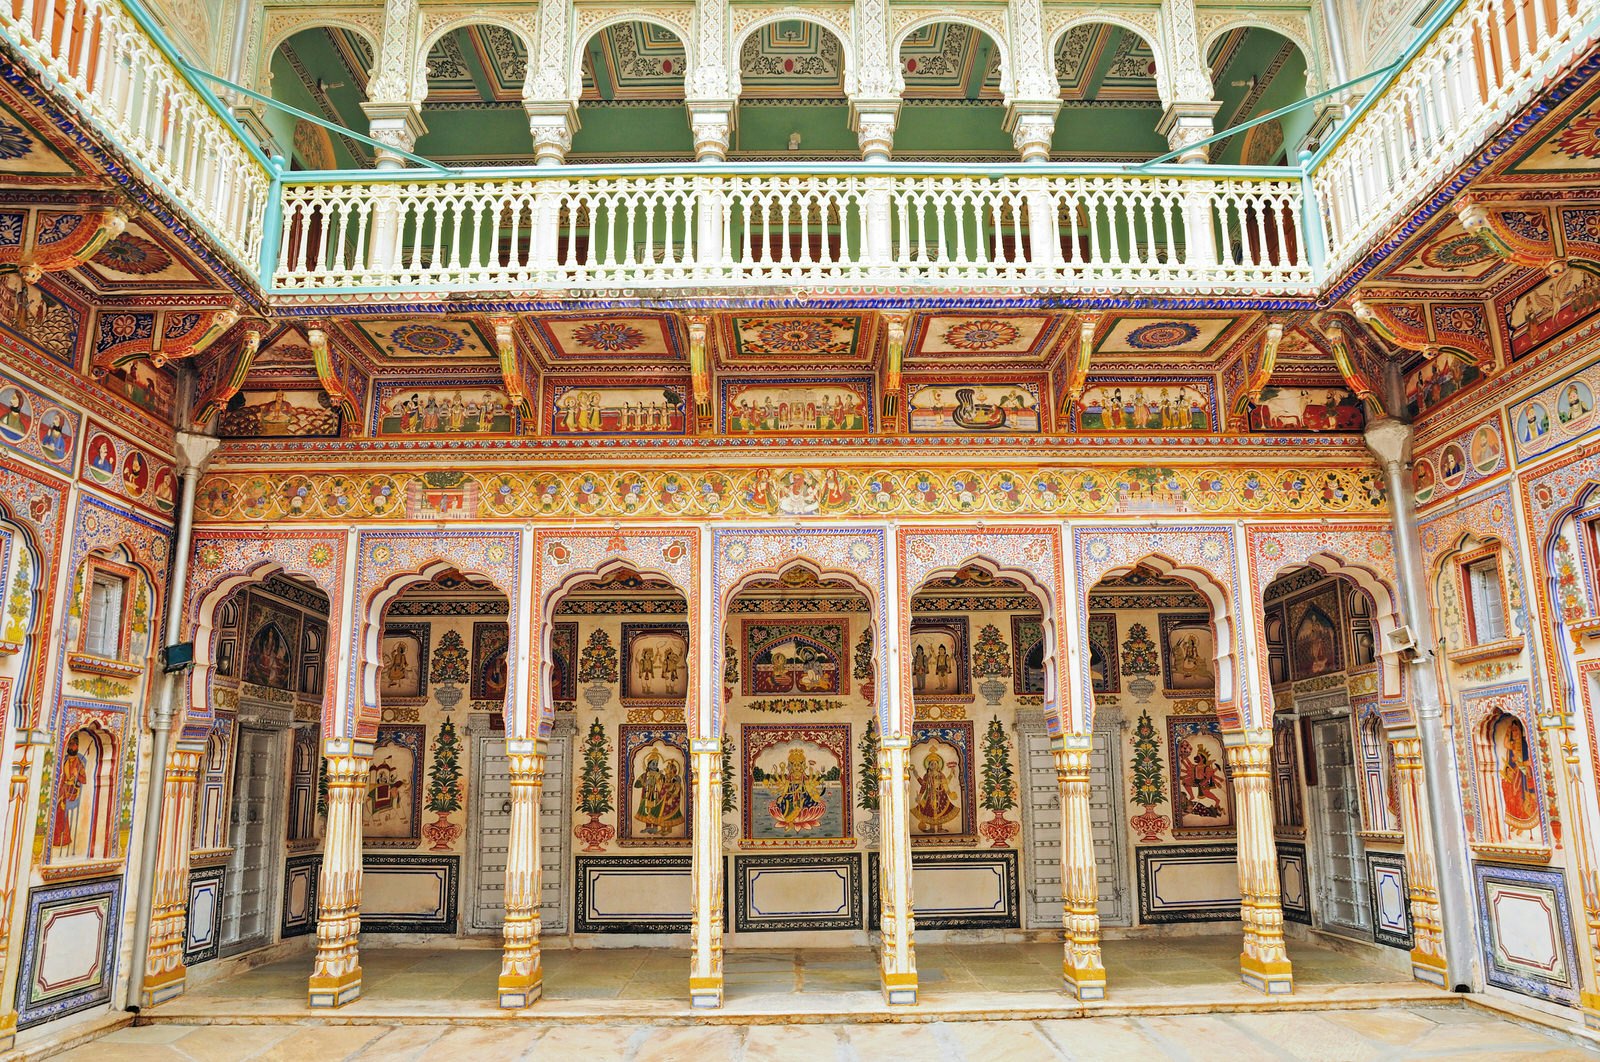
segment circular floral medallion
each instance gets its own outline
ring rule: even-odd
[[[833,330],[827,323],[801,318],[772,322],[763,326],[756,335],[756,345],[769,351],[778,352],[807,352],[827,348],[833,341]]]
[[[1496,257],[1495,252],[1481,235],[1474,233],[1465,233],[1449,238],[1426,248],[1421,255],[1423,264],[1431,268],[1449,271],[1463,269]]]
[[[1591,112],[1579,116],[1571,121],[1563,131],[1556,137],[1554,146],[1574,158],[1584,158],[1589,159],[1600,158],[1600,113]]]
[[[959,350],[974,351],[988,351],[1016,343],[1021,334],[1019,329],[1007,322],[995,319],[976,319],[962,322],[946,330],[942,338],[946,344]]]
[[[33,147],[33,140],[21,126],[0,120],[0,159],[12,160],[22,158],[29,154]]]
[[[1135,328],[1126,335],[1126,345],[1137,350],[1159,350],[1175,348],[1194,341],[1200,334],[1199,329],[1191,323],[1179,321],[1158,321]]]
[[[325,567],[331,563],[333,554],[331,549],[326,544],[317,544],[312,546],[307,556],[308,563],[314,567]]]
[[[161,272],[173,264],[171,256],[157,244],[150,240],[124,233],[108,243],[95,257],[96,262],[122,273],[139,276],[146,276]]]
[[[615,321],[598,321],[581,325],[572,332],[573,341],[589,349],[612,353],[617,353],[635,350],[645,343],[645,336],[642,331],[630,325]]]
[[[447,356],[462,352],[465,341],[461,335],[442,326],[421,324],[408,324],[395,328],[390,334],[391,352],[427,356]]]

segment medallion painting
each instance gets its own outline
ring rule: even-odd
[[[745,662],[742,687],[745,696],[783,694],[842,694],[848,674],[847,621],[769,620],[745,619],[742,623],[743,658]]]
[[[374,399],[374,434],[380,436],[452,435],[471,434],[513,434],[520,428],[503,391],[469,384],[457,387],[415,387],[386,384],[377,387]]]
[[[687,695],[689,662],[688,657],[689,634],[687,625],[675,623],[623,623],[621,630],[622,659],[625,666],[622,676],[622,697],[626,703],[656,703],[682,705]]]
[[[1087,388],[1077,408],[1075,419],[1078,430],[1088,432],[1162,433],[1169,432],[1209,432],[1214,430],[1214,393],[1210,385],[1191,382],[1158,383],[1145,381],[1102,382]]]
[[[384,725],[378,727],[368,777],[362,829],[363,843],[379,845],[386,843],[401,845],[413,844],[420,840],[420,789],[422,778],[425,727],[421,725]]]
[[[853,316],[808,316],[787,317],[735,316],[731,322],[734,349],[740,358],[770,359],[787,363],[799,355],[827,355],[852,359],[857,353],[861,330],[861,319]]]
[[[1173,319],[1159,317],[1117,317],[1110,323],[1095,346],[1096,355],[1128,355],[1134,357],[1157,355],[1198,354],[1207,351],[1230,330],[1239,318],[1229,315],[1217,317]]]
[[[967,316],[935,315],[920,321],[912,344],[918,357],[938,357],[944,360],[1011,359],[1037,354],[1054,333],[1054,322],[1049,315]]]
[[[619,728],[620,768],[619,791],[626,806],[620,818],[619,844],[626,846],[674,846],[689,843],[692,822],[687,730],[681,726],[659,726],[651,724],[622,724]]]
[[[1363,404],[1347,387],[1302,387],[1284,384],[1267,386],[1249,407],[1248,423],[1251,430],[1261,432],[1355,432],[1365,429],[1366,419]]]
[[[825,723],[808,725],[743,724],[741,728],[743,845],[751,846],[853,846],[852,783],[850,767],[851,729],[848,723]]]
[[[682,435],[687,429],[687,405],[684,390],[673,386],[626,386],[557,384],[551,389],[550,430],[553,435]]]
[[[1214,636],[1208,613],[1182,613],[1160,615],[1161,645],[1165,688],[1168,693],[1187,695],[1214,691],[1216,685]]]
[[[1045,668],[1044,664],[1045,646],[1042,618],[1037,616],[1013,616],[1011,620],[1014,674],[1013,679],[1015,692],[1020,695],[1035,695],[1045,693]]]
[[[1088,621],[1088,634],[1092,691],[1097,694],[1112,694],[1120,692],[1120,665],[1117,646],[1116,613],[1090,614]],[[1039,692],[1043,692],[1042,658],[1040,663]],[[1041,653],[1042,657],[1042,634],[1041,630]]]
[[[803,380],[724,380],[721,384],[723,433],[728,435],[839,434],[867,434],[874,430],[875,422],[872,384],[870,378],[842,377],[825,383]]]
[[[682,359],[669,316],[593,316],[558,318],[535,318],[533,328],[556,361],[575,361],[668,362]]]
[[[958,382],[915,384],[908,389],[907,407],[909,411],[911,433],[918,434],[999,433],[1039,433],[1041,429],[1040,385],[1036,383]]]
[[[252,592],[248,598],[246,613],[246,637],[244,658],[243,679],[246,683],[282,690],[295,689],[298,670],[296,655],[301,642],[301,613]]]
[[[470,697],[475,700],[504,702],[507,691],[507,657],[509,649],[509,625],[498,620],[473,623],[472,635]]]
[[[1230,772],[1222,740],[1220,724],[1215,717],[1187,717],[1173,716],[1168,718],[1168,744],[1172,757],[1170,769],[1174,816],[1172,831],[1175,836],[1228,836],[1234,832],[1235,811]]]
[[[916,726],[914,730],[910,755],[911,793],[910,819],[912,841],[922,844],[968,844],[976,841],[976,804],[973,798],[975,773],[973,752],[974,724],[968,721]]]
[[[963,616],[944,617],[916,617],[911,624],[911,645],[913,694],[914,700],[971,699],[970,660],[968,645],[968,619]]]
[[[427,689],[426,665],[431,625],[424,623],[387,623],[380,641],[377,687],[380,703],[387,704],[420,703],[426,699]]]
[[[1293,680],[1300,681],[1344,670],[1338,587],[1330,586],[1320,591],[1290,602],[1286,608],[1290,666]]]

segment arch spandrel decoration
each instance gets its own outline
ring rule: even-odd
[[[1165,574],[1189,579],[1208,600],[1216,630],[1217,666],[1217,716],[1226,729],[1251,729],[1261,726],[1239,663],[1244,654],[1237,607],[1240,584],[1236,561],[1235,530],[1231,525],[1194,525],[1166,527],[1094,526],[1073,528],[1073,558],[1079,581],[1078,622],[1080,645],[1089,645],[1087,595],[1108,574],[1146,564]],[[1092,690],[1089,655],[1084,651],[1078,663],[1081,689]],[[1084,697],[1084,718],[1075,722],[1085,733],[1092,729],[1092,697]]]
[[[893,70],[896,93],[903,94],[905,90],[904,73],[900,52],[907,38],[918,30],[943,23],[960,25],[986,36],[1000,54],[1000,89],[1005,99],[1014,97],[1017,77],[1010,40],[1010,29],[1004,8],[976,8],[964,11],[946,10],[930,12],[895,7],[891,9],[891,48],[889,62]]]
[[[520,603],[518,577],[521,554],[521,533],[514,530],[478,531],[365,531],[358,532],[353,621],[350,637],[350,668],[345,717],[336,722],[336,733],[361,740],[373,739],[380,716],[376,687],[379,638],[386,606],[407,587],[447,568],[487,580],[508,598],[508,628],[518,630]],[[516,689],[518,660],[507,654],[507,691]]]
[[[1310,46],[1313,35],[1309,16],[1299,12],[1277,12],[1256,10],[1241,15],[1235,9],[1202,13],[1198,18],[1198,29],[1201,42],[1201,59],[1205,60],[1217,38],[1230,31],[1256,28],[1276,34],[1295,46],[1306,63],[1308,96],[1327,87],[1320,71],[1319,52]]]
[[[428,95],[427,57],[436,43],[447,34],[456,30],[477,25],[492,25],[514,34],[522,43],[528,62],[522,86],[524,100],[533,98],[539,37],[536,10],[530,7],[525,14],[514,11],[499,11],[487,7],[464,10],[458,8],[437,12],[425,11],[419,39],[420,47],[413,63],[412,88],[412,101],[420,104]]]
[[[1101,23],[1112,25],[1136,34],[1150,46],[1155,59],[1155,79],[1157,93],[1163,107],[1170,106],[1174,97],[1159,8],[1111,8],[1047,7],[1045,14],[1046,55],[1049,63],[1051,76],[1055,77],[1055,56],[1063,35],[1077,25]]]
[[[875,676],[875,703],[878,709],[880,732],[886,736],[900,734],[899,719],[891,716],[888,693],[887,546],[887,531],[880,527],[821,527],[797,529],[755,528],[717,528],[712,534],[711,555],[716,625],[707,635],[712,639],[712,675],[722,675],[726,617],[731,600],[743,583],[756,574],[776,576],[795,563],[805,564],[824,576],[844,575],[854,581],[866,592],[875,626],[878,659]],[[720,683],[710,682],[712,732],[721,731],[723,708]]]
[[[28,727],[36,728],[42,715],[48,653],[43,642],[53,627],[58,597],[53,591],[62,549],[65,484],[40,475],[24,463],[0,456],[0,495],[6,500],[0,512],[25,531],[29,539],[28,546],[39,566],[34,583],[38,587],[37,602],[30,629],[30,659],[21,677],[21,688],[14,692],[16,705],[26,706]]]
[[[376,62],[382,38],[382,10],[358,8],[318,6],[314,7],[270,8],[260,17],[259,32],[252,34],[243,70],[254,73],[254,84],[245,86],[270,95],[272,59],[280,46],[301,31],[320,28],[344,29],[362,36],[371,47]]]
[[[338,645],[345,616],[342,598],[346,535],[338,531],[291,533],[200,529],[194,532],[188,596],[184,629],[195,647],[195,663],[188,678],[189,702],[183,729],[185,739],[202,740],[209,732],[214,713],[212,691],[214,671],[212,630],[217,611],[227,596],[240,587],[278,573],[305,577],[329,598],[328,646]],[[322,722],[323,732],[331,734],[333,719],[330,709],[337,687],[338,653],[326,653]]]
[[[587,48],[596,35],[609,28],[634,22],[645,23],[672,33],[684,51],[685,90],[687,94],[687,76],[696,69],[697,50],[690,22],[691,8],[660,7],[645,11],[612,5],[602,6],[577,5],[574,10],[575,15],[568,66],[568,93],[571,100],[578,101],[582,93],[582,66]]]
[[[979,564],[1002,576],[1014,578],[1038,597],[1045,612],[1046,660],[1056,686],[1044,713],[1052,730],[1063,721],[1061,707],[1070,704],[1060,652],[1064,628],[1064,577],[1062,540],[1059,528],[1021,526],[1000,528],[900,528],[897,533],[900,580],[900,645],[910,646],[911,599],[931,578],[951,574],[970,564]],[[911,657],[902,651],[900,665],[901,690],[912,690]],[[912,725],[912,707],[909,697],[902,706],[902,725],[908,732]],[[1070,727],[1070,708],[1065,714]]]
[[[1374,524],[1340,526],[1270,525],[1247,525],[1245,532],[1246,552],[1251,559],[1250,586],[1254,600],[1259,601],[1272,581],[1289,571],[1309,565],[1329,574],[1347,577],[1373,598],[1378,646],[1388,646],[1387,635],[1399,625],[1399,603],[1392,531],[1388,525]],[[1403,697],[1402,671],[1397,653],[1380,647],[1380,697],[1391,702]],[[1264,625],[1257,623],[1255,633],[1257,683],[1265,698],[1271,688]]]
[[[733,39],[729,55],[730,68],[728,72],[731,88],[736,96],[742,89],[739,62],[745,41],[760,28],[771,23],[791,20],[812,23],[833,34],[838,40],[843,68],[843,86],[846,97],[856,94],[859,63],[854,47],[854,10],[822,5],[789,5],[780,8],[768,7],[733,7],[730,18]]]
[[[548,701],[548,639],[555,608],[563,594],[576,583],[622,566],[644,576],[656,576],[672,584],[691,602],[698,591],[701,567],[701,542],[698,530],[681,526],[677,528],[610,530],[542,530],[534,532],[534,578],[533,600],[538,604],[538,627],[530,649],[530,665],[539,712],[536,721],[540,737],[548,734],[553,722],[553,705]],[[685,720],[691,738],[698,737],[700,693],[700,640],[702,636],[697,609],[690,607],[687,618],[690,634]]]

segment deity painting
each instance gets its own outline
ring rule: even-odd
[[[1297,681],[1341,671],[1344,667],[1339,619],[1338,588],[1332,586],[1290,603],[1287,610],[1290,639],[1290,659],[1293,678]]]
[[[1214,637],[1208,613],[1164,614],[1160,617],[1165,688],[1171,692],[1189,693],[1214,691],[1216,685]]]
[[[1600,307],[1600,280],[1584,270],[1569,269],[1542,280],[1513,301],[1507,315],[1512,358],[1519,358],[1589,317]]]
[[[117,474],[117,458],[116,447],[108,435],[101,433],[91,437],[88,447],[86,470],[94,481],[103,485],[111,483]]]
[[[1526,445],[1542,439],[1550,430],[1550,417],[1547,407],[1538,401],[1530,401],[1518,411],[1516,419],[1517,440]]]
[[[78,858],[103,858],[114,854],[113,803],[111,779],[115,771],[115,742],[109,734],[95,726],[85,726],[68,735],[61,749],[50,830],[51,860]]]
[[[294,690],[298,675],[297,655],[301,636],[301,613],[251,591],[249,595],[245,616],[243,680],[248,683],[280,690]]]
[[[629,701],[656,700],[682,704],[687,695],[689,670],[688,629],[686,625],[673,623],[641,624],[624,623],[622,627],[622,658],[626,668],[622,676],[622,698]]]
[[[503,621],[474,622],[472,636],[470,696],[475,700],[503,701],[507,691],[507,659],[509,647],[509,626]]]
[[[1035,383],[972,383],[920,384],[910,388],[907,404],[910,428],[913,433],[1038,433],[1041,429],[1039,385]]]
[[[27,436],[33,421],[28,396],[17,387],[9,386],[0,389],[0,436],[12,443],[21,443]]]
[[[973,722],[959,722],[919,725],[914,729],[910,757],[911,791],[911,834],[914,841],[931,844],[971,842],[976,833],[976,809],[974,801]]]
[[[619,788],[627,813],[622,819],[618,842],[622,845],[677,845],[689,842],[691,817],[687,732],[683,726],[659,726],[651,724],[622,724],[618,731],[621,771]]]
[[[1461,447],[1453,442],[1442,450],[1439,457],[1440,475],[1445,485],[1453,487],[1459,483],[1465,475],[1466,467],[1466,459]]]
[[[911,668],[913,697],[917,699],[969,698],[971,694],[968,642],[968,622],[966,617],[922,617],[913,620],[911,626]]]
[[[558,704],[575,701],[577,696],[578,626],[575,622],[558,622],[551,625],[550,650],[550,693],[552,700]]]
[[[778,381],[722,381],[722,422],[726,435],[810,434],[817,433],[868,434],[874,427],[872,386],[869,378],[841,378],[826,383]]]
[[[503,391],[469,387],[460,388],[445,387],[385,389],[378,399],[377,434],[382,436],[433,435],[511,434],[517,430],[516,418]]]
[[[808,695],[840,694],[849,673],[845,621],[829,621],[745,619],[742,625],[745,667],[743,691],[746,696],[775,694]]]
[[[281,388],[270,391],[249,391],[236,394],[218,420],[219,435],[231,438],[330,437],[339,435],[340,425],[339,414],[324,391],[288,391]]]
[[[1117,650],[1118,640],[1115,613],[1090,614],[1088,622],[1088,637],[1091,685],[1094,693],[1116,693],[1120,691],[1120,663]],[[1039,646],[1042,655],[1042,639]]]
[[[142,453],[136,450],[130,450],[123,462],[121,479],[123,486],[129,496],[136,498],[142,497],[148,484],[149,469],[148,461]]]
[[[1499,434],[1492,425],[1483,425],[1472,435],[1470,447],[1472,466],[1479,474],[1486,475],[1492,473],[1499,467],[1503,454],[1503,448]]]
[[[844,722],[808,725],[743,724],[741,730],[744,770],[741,810],[746,844],[769,844],[853,846],[850,764],[850,726]]]
[[[628,434],[637,435],[683,434],[687,426],[688,405],[684,389],[671,386],[637,387],[592,385],[582,386],[559,384],[554,387],[551,414],[551,433],[557,435]]]
[[[1198,718],[1173,716],[1168,719],[1169,748],[1172,754],[1171,771],[1174,816],[1173,835],[1216,835],[1232,833],[1234,826],[1234,807],[1230,770],[1227,764],[1219,723],[1214,717]]]
[[[1209,395],[1196,386],[1186,384],[1130,383],[1104,383],[1087,388],[1079,405],[1078,426],[1080,430],[1139,433],[1160,432],[1208,432],[1212,430],[1211,400]]]
[[[427,624],[404,624],[390,623],[385,626],[379,645],[377,692],[380,703],[393,703],[416,702],[425,698],[427,691],[426,671],[429,628]]]
[[[1451,356],[1443,355],[1432,359],[1424,359],[1405,379],[1405,393],[1408,416],[1415,417],[1483,378],[1478,368]]]
[[[1014,653],[1013,660],[1013,688],[1017,694],[1042,694],[1045,690],[1045,668],[1044,663],[1045,645],[1042,621],[1039,616],[1013,616],[1011,622]],[[1093,618],[1091,618],[1091,637],[1093,628]]]
[[[52,410],[45,414],[39,429],[40,444],[46,456],[51,460],[59,462],[67,459],[72,445],[72,436],[65,414],[58,410]]]
[[[1526,728],[1520,720],[1502,712],[1496,712],[1486,723],[1500,797],[1500,806],[1505,829],[1504,841],[1538,844],[1542,836],[1538,792],[1538,781],[1530,751]]]
[[[1560,387],[1557,402],[1557,417],[1562,424],[1575,424],[1587,419],[1594,408],[1594,394],[1588,384],[1581,380],[1571,380]]]
[[[425,728],[421,725],[379,726],[369,770],[364,808],[363,839],[367,841],[413,841],[420,837],[420,794]]]
[[[1279,432],[1314,432],[1361,431],[1365,426],[1365,412],[1361,401],[1346,387],[1332,387],[1266,386],[1248,409],[1248,423],[1252,431]]]

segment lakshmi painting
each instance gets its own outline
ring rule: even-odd
[[[1168,746],[1171,751],[1171,787],[1173,795],[1173,836],[1230,836],[1234,830],[1235,813],[1230,770],[1227,763],[1218,720],[1213,717],[1168,717]]]
[[[740,728],[743,768],[741,809],[745,845],[829,846],[848,847],[853,845],[850,763],[851,739],[849,723],[822,723],[807,725],[745,724]]]
[[[963,721],[917,726],[914,730],[910,758],[911,788],[911,832],[913,840],[925,844],[971,843],[976,837],[976,809],[974,798],[973,722]]]
[[[692,817],[688,764],[687,730],[681,726],[659,726],[652,724],[622,724],[619,728],[620,766],[619,792],[626,813],[620,816],[618,843],[625,846],[682,845],[689,842]]]
[[[1298,681],[1344,670],[1338,590],[1338,586],[1330,586],[1315,593],[1291,602],[1287,607],[1287,622],[1289,634],[1289,652],[1292,677]]]

